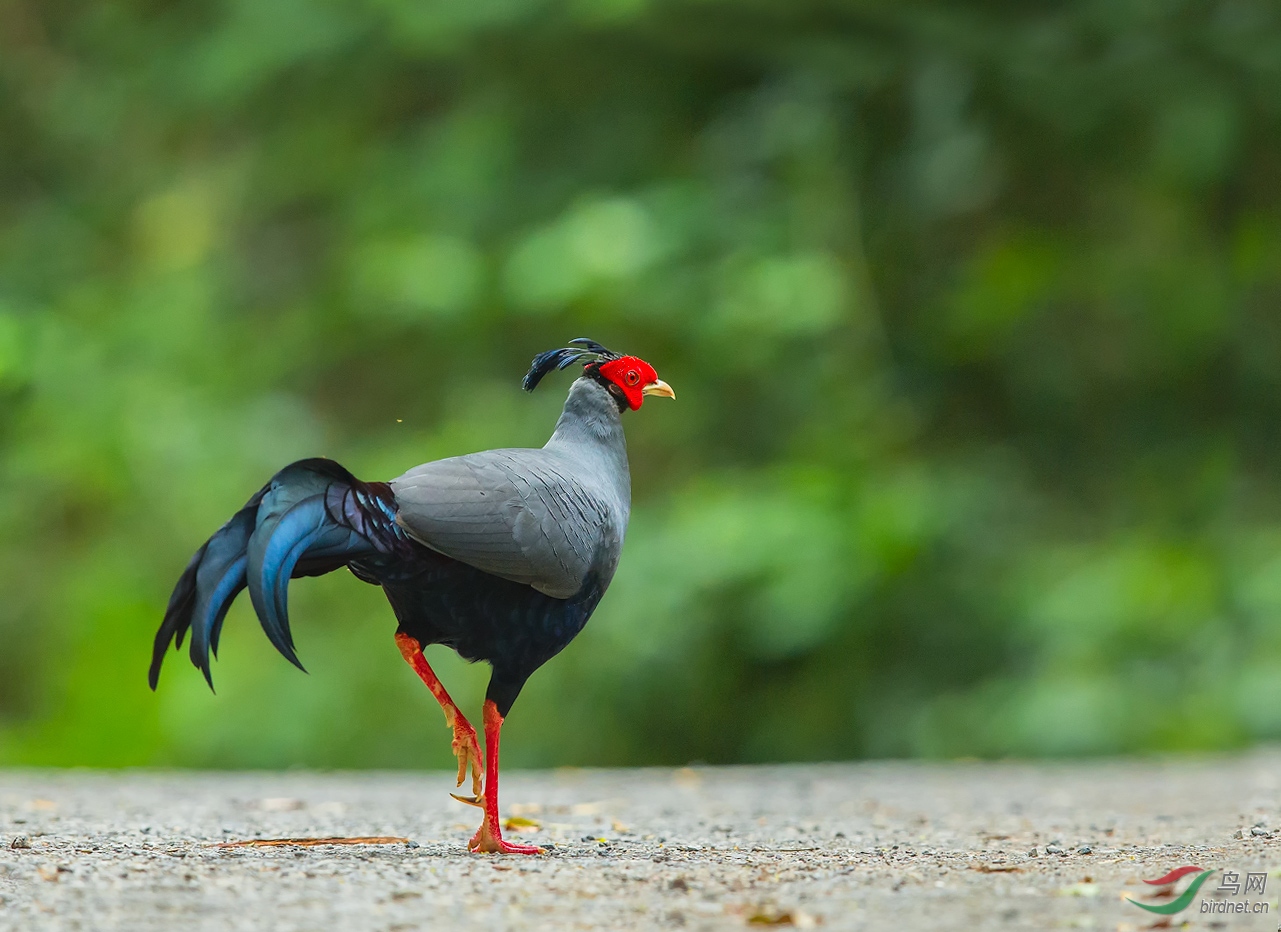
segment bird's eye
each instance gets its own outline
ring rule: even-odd
[[[625,380],[628,386],[634,386],[639,382],[640,377],[637,371],[633,370],[630,370],[626,373]]]

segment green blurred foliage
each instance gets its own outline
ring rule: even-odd
[[[582,637],[532,679],[511,717],[505,760],[522,765],[759,761],[889,755],[1037,755],[1228,747],[1281,735],[1281,12],[1265,0],[1053,4],[767,0],[0,0],[0,763],[227,766],[448,766],[448,741],[437,708],[393,649],[393,616],[377,591],[340,574],[295,585],[291,608],[307,678],[274,654],[242,599],[228,620],[216,695],[174,654],[155,696],[144,685],[150,642],[171,586],[193,549],[278,467],[299,456],[330,455],[366,478],[386,478],[434,457],[545,440],[563,397],[565,378],[525,397],[517,385],[532,354],[583,334],[650,359],[681,396],[627,417],[637,503],[616,584]],[[459,700],[477,704],[488,672],[433,654]]]

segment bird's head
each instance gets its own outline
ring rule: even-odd
[[[590,339],[581,338],[570,341],[569,347],[544,352],[535,357],[523,381],[523,389],[532,392],[544,376],[554,369],[563,369],[578,362],[584,366],[584,376],[593,379],[603,386],[619,402],[620,408],[624,405],[633,410],[639,409],[645,395],[655,395],[675,399],[675,394],[671,387],[660,379],[652,366],[638,357],[621,355]]]

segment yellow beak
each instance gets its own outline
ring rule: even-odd
[[[642,389],[642,395],[654,395],[669,398],[674,400],[676,397],[674,390],[665,382],[659,379],[645,385]]]

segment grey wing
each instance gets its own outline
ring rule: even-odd
[[[397,520],[413,538],[428,547],[493,575],[526,584],[552,597],[567,598],[578,592],[590,569],[602,536],[611,532],[608,508],[573,479],[569,469],[541,450],[498,450],[437,461],[415,468],[391,483],[399,508]]]

